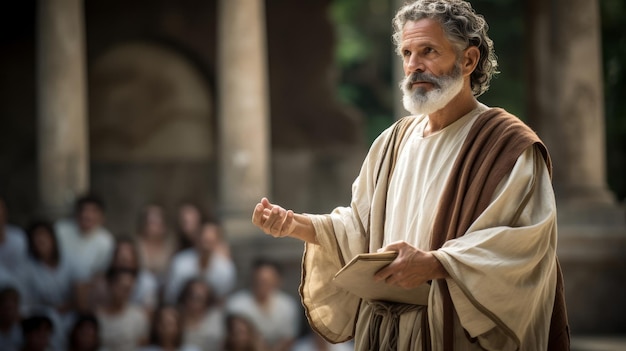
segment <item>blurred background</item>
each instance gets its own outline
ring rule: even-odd
[[[275,240],[263,236],[250,225],[250,213],[261,195],[298,212],[323,213],[349,203],[351,185],[372,140],[398,118],[404,116],[397,83],[401,73],[391,40],[391,19],[402,2],[378,0],[134,0],[23,0],[4,3],[0,17],[0,196],[6,201],[10,222],[23,227],[39,216],[54,220],[71,215],[75,199],[86,192],[98,194],[106,205],[106,227],[116,236],[137,234],[141,209],[152,203],[162,207],[170,224],[175,222],[175,210],[185,202],[197,203],[220,218],[238,273],[238,286],[245,287],[253,259],[270,256],[283,265],[284,290],[297,297],[302,245],[289,239]],[[559,209],[559,253],[564,272],[572,335],[618,338],[626,334],[626,232],[624,202],[626,195],[626,3],[622,0],[472,0],[472,5],[488,21],[501,71],[479,101],[509,110],[535,129],[551,151],[555,168],[554,181]]]

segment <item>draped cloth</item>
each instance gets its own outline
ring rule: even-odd
[[[452,278],[433,282],[429,304],[429,316],[420,311],[407,311],[400,319],[398,329],[392,325],[387,333],[377,340],[397,338],[399,333],[424,341],[433,338],[433,349],[453,348],[452,340],[462,341],[463,345],[454,345],[455,349],[477,349],[476,341],[502,349],[533,349],[523,345],[534,338],[543,340],[541,320],[553,310],[551,334],[560,334],[568,342],[567,322],[562,295],[562,281],[554,253],[556,231],[554,210],[542,203],[550,201],[550,197],[543,198],[547,179],[551,166],[546,149],[534,133],[516,118],[500,109],[489,109],[476,118],[466,136],[442,190],[430,234],[430,246],[422,249],[432,249]],[[406,128],[417,123],[411,118],[404,118],[384,133],[373,145],[353,186],[353,199],[350,207],[337,209],[329,215],[311,217],[316,230],[319,245],[306,244],[300,292],[309,322],[316,331],[331,342],[341,342],[357,336],[356,345],[371,345],[371,339],[362,343],[366,320],[371,320],[378,308],[330,284],[333,274],[357,253],[374,251],[384,246],[389,184],[392,179],[400,147],[404,141]],[[500,249],[494,238],[509,237],[513,246],[526,241],[523,236],[513,237],[517,233],[525,233],[543,254],[537,254],[535,265],[528,269],[510,265],[519,275],[515,281],[502,283],[503,291],[515,291],[516,285],[535,293],[538,307],[517,319],[509,314],[519,313],[519,304],[510,309],[497,301],[490,304],[490,292],[481,288],[481,282],[491,285],[501,285],[497,277],[507,272],[486,259],[474,265],[474,251]],[[518,202],[506,220],[482,219],[483,212],[496,213],[490,206],[506,191],[516,193],[511,198]],[[501,253],[506,260],[511,248],[504,248],[502,253],[490,252],[496,260]],[[401,344],[407,349],[417,349],[415,340]],[[475,271],[484,266],[492,270],[488,276]],[[471,262],[464,262],[460,252],[467,252]],[[495,222],[501,227],[494,229],[484,223]],[[374,317],[381,325],[390,322]],[[516,180],[518,174],[527,175],[523,180]],[[534,248],[520,248],[526,254]],[[472,233],[467,239],[462,236]]]

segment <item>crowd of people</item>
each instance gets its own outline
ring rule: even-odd
[[[237,269],[218,220],[194,204],[187,203],[180,205],[175,216],[175,225],[170,227],[164,208],[155,204],[145,206],[140,213],[137,227],[131,235],[112,233],[106,229],[104,204],[98,196],[87,195],[77,198],[72,216],[55,222],[36,220],[23,229],[9,223],[6,202],[0,197],[0,351],[35,350],[101,351],[214,350],[258,350],[263,351],[294,350],[298,351],[339,349],[348,345],[329,345],[307,329],[298,301],[280,289],[281,267],[275,262],[261,258],[254,261],[251,282],[240,290],[236,289]]]

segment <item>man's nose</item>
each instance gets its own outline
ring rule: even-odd
[[[424,72],[425,70],[425,66],[423,60],[418,56],[420,55],[412,54],[407,59],[405,65],[406,70],[409,71],[406,73],[420,72]]]

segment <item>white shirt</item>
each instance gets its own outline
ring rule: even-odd
[[[228,313],[242,315],[250,319],[256,328],[264,338],[270,345],[282,339],[295,339],[299,330],[299,311],[298,306],[294,298],[280,291],[276,291],[271,298],[267,309],[263,308],[257,304],[252,293],[246,290],[235,293],[227,302],[226,309]]]
[[[147,336],[148,328],[148,322],[144,311],[137,306],[129,305],[123,313],[116,315],[110,315],[99,311],[97,315],[100,325],[100,335],[103,347],[110,351],[135,351],[139,341]]]
[[[86,234],[81,233],[75,221],[66,219],[55,222],[55,228],[59,245],[61,251],[61,255],[71,256],[78,267],[81,267],[81,273],[85,274],[89,277],[95,274],[106,270],[112,254],[114,243],[113,235],[106,229],[102,227],[97,228]]]
[[[183,332],[183,343],[186,345],[190,345],[196,347],[200,350],[207,351],[220,350],[225,334],[225,324],[224,314],[222,310],[218,308],[211,308],[206,314],[200,325],[193,329],[186,328]]]
[[[53,268],[46,265],[30,257],[26,260],[21,277],[26,293],[24,300],[25,304],[30,307],[41,306],[57,307],[67,302],[71,299],[74,285],[79,281],[80,274],[77,267],[70,258],[62,257],[57,267]]]
[[[217,297],[225,297],[234,287],[236,280],[236,269],[232,260],[217,253],[213,254],[207,269],[203,271],[200,270],[199,263],[199,256],[196,250],[192,248],[179,253],[173,258],[166,283],[165,292],[166,301],[173,304],[177,302],[179,295],[187,281],[192,278],[199,277],[203,277],[211,286]]]

